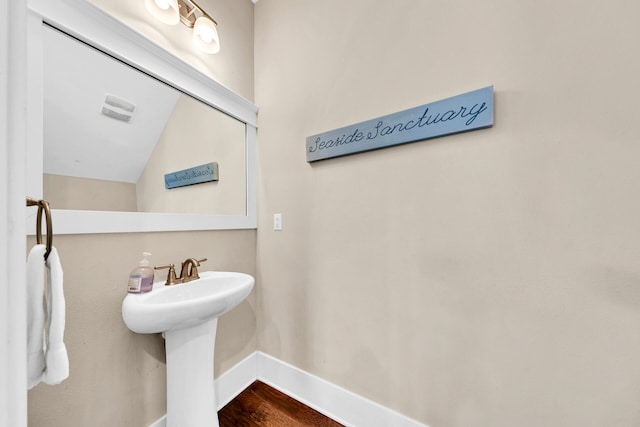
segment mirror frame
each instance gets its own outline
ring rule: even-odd
[[[42,199],[43,145],[42,65],[42,28],[44,23],[59,29],[96,48],[208,104],[246,124],[246,171],[247,175],[246,202],[246,215],[210,215],[71,210],[51,209],[54,234],[78,234],[242,229],[257,229],[257,216],[256,195],[257,181],[256,140],[258,107],[165,50],[97,7],[85,1],[63,0],[29,0],[27,29],[28,81],[27,106],[30,124],[27,130],[27,196]],[[32,223],[36,213],[31,209],[27,209],[28,223]],[[35,230],[28,230],[30,234],[35,234]]]

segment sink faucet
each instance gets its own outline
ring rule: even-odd
[[[180,276],[182,283],[186,283],[190,281],[200,279],[197,269],[200,265],[200,263],[206,261],[206,258],[199,260],[192,258],[187,258],[182,264]]]
[[[187,258],[182,264],[180,276],[176,278],[175,266],[172,264],[154,267],[155,270],[168,268],[169,269],[165,285],[168,286],[184,283],[194,280],[199,279],[199,275],[197,269],[200,265],[200,263],[206,261],[206,258],[198,260],[194,258]]]

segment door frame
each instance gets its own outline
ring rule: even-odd
[[[0,177],[2,181],[0,185],[0,277],[0,425],[23,427],[27,425],[26,310],[26,240],[25,197],[27,173],[26,168],[26,134],[27,124],[26,101],[27,97],[26,0],[0,0]]]

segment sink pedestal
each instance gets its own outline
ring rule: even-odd
[[[214,352],[217,322],[217,317],[194,326],[164,332],[166,344],[167,394],[167,427],[219,427],[217,412],[217,405],[214,387]]]
[[[255,281],[253,277],[245,273],[214,271],[200,272],[200,278],[186,283],[166,287],[164,282],[155,282],[151,291],[143,294],[126,294],[122,306],[122,314],[124,322],[131,331],[142,334],[163,333],[166,341],[167,396],[167,427],[219,427],[213,373],[215,340],[218,317],[232,310],[248,296],[253,288]]]

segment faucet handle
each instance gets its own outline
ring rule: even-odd
[[[168,286],[174,285],[181,282],[176,278],[175,267],[174,269],[174,264],[170,264],[168,265],[160,266],[156,266],[155,265],[154,270],[166,269],[168,268],[169,269],[166,282],[165,285]]]
[[[203,258],[203,259],[198,260],[194,260],[197,262],[193,265],[192,264],[191,275],[191,280],[199,279],[200,277],[198,273],[197,267],[201,266],[200,265],[200,263],[207,261],[207,258]]]

